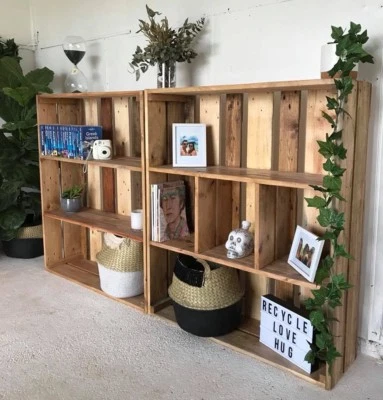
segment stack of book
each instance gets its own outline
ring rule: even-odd
[[[181,180],[179,181],[167,182],[151,185],[151,240],[161,242],[168,240],[181,238],[189,235],[189,229],[187,224],[185,208],[185,183]]]
[[[86,160],[92,147],[94,141],[97,140],[102,139],[102,126],[78,125],[45,124],[39,125],[40,135],[41,155],[56,156],[67,158]]]

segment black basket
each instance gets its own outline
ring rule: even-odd
[[[193,257],[183,254],[179,254],[176,261],[174,269],[174,274],[177,278],[186,283],[192,286],[198,287],[202,287],[204,279],[204,269],[200,262],[199,262]],[[220,266],[214,264],[210,263],[209,264],[212,271]]]

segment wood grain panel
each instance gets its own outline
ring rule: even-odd
[[[43,215],[44,249],[44,256],[45,266],[48,267],[61,260],[63,256],[62,253],[62,234],[60,221],[53,221],[44,217],[44,212],[56,209],[60,207],[60,178],[59,163],[55,160],[45,160],[40,160],[41,199]]]
[[[300,101],[301,93],[297,91],[293,92],[282,92],[280,102],[279,124],[278,171],[289,171],[296,172],[298,168],[299,123],[300,117]],[[296,190],[285,188],[277,188],[276,195],[276,230],[275,257],[280,258],[288,254],[293,240],[295,228],[297,223],[296,215],[297,211],[297,194]],[[293,286],[277,281],[275,283],[275,295],[284,300],[291,300],[293,297]]]
[[[349,156],[341,162],[341,166],[346,169],[342,179],[343,183],[341,193],[347,201],[335,201],[334,205],[339,211],[344,213],[345,222],[343,231],[338,238],[339,243],[345,244],[346,249],[353,255],[353,249],[348,246],[350,240],[351,230],[355,229],[351,225],[351,211],[352,203],[354,164],[354,158],[356,134],[355,129],[357,122],[357,86],[354,86],[352,94],[349,95],[345,108],[348,114],[344,116],[342,140]],[[334,336],[334,344],[344,356],[345,338],[348,329],[355,329],[358,320],[354,320],[354,324],[346,327],[346,307],[337,307],[333,313],[336,320],[331,325],[331,330]],[[344,357],[336,359],[333,366],[332,379],[332,384],[336,384],[344,373]],[[341,257],[336,262],[334,270],[337,274],[342,273],[348,281],[349,260],[345,258]],[[347,305],[347,300],[348,292],[344,296],[342,303]],[[354,190],[361,190],[358,186]]]
[[[164,165],[167,160],[167,133],[166,110],[166,103],[160,102],[151,102],[146,104],[148,109],[147,112],[146,128],[147,134],[146,145],[147,153],[146,158],[149,166]],[[149,136],[151,140],[147,140]]]
[[[131,127],[131,123],[130,119],[131,115],[130,110],[130,99],[127,97],[119,97],[113,99],[114,121],[114,135],[113,140],[114,154],[117,156],[132,156],[134,147],[133,138],[133,132],[129,128]]]
[[[148,294],[149,310],[158,302],[168,298],[168,261],[167,254],[166,250],[156,247],[151,246],[148,252],[148,262],[150,262],[151,268],[149,268],[148,277],[148,287],[149,289]]]
[[[271,169],[273,162],[273,128],[272,124],[273,118],[273,92],[263,92],[261,93],[250,93],[248,97],[247,126],[246,160],[244,165],[248,168],[254,168]],[[263,198],[259,198],[262,190],[258,184],[250,185],[248,184],[246,188],[246,220],[250,221],[254,226],[249,229],[254,232],[255,248],[255,252],[254,256],[255,268],[259,268],[267,258],[266,255],[266,249],[272,249],[274,245],[275,216],[265,216],[271,218],[270,224],[266,224],[267,231],[260,232],[257,228],[261,225],[259,210],[264,206],[260,202],[270,202],[270,204],[275,204],[275,199]],[[260,296],[268,291],[268,279],[264,277],[249,275],[247,280],[246,297],[247,308],[246,313],[252,317],[259,318],[260,308]],[[258,251],[262,242],[262,256]]]
[[[197,179],[196,184],[195,192],[196,204],[195,245],[197,254],[216,246],[216,217],[213,211],[216,204],[216,199],[217,181],[206,179]]]
[[[98,99],[94,98],[89,98],[91,99],[84,99],[84,105],[85,123],[89,125],[100,125],[100,102]]]
[[[143,111],[143,105],[140,101],[140,97],[136,98],[134,97],[130,99],[129,107],[130,115],[130,127],[132,134],[133,142],[132,149],[134,157],[139,157],[143,156],[142,146],[144,139],[142,134],[143,124],[143,120],[141,123],[141,108]]]
[[[221,148],[220,125],[220,95],[204,95],[200,97],[200,123],[206,124],[206,135],[207,161],[207,165],[220,165],[221,161]]]
[[[79,125],[83,123],[83,116],[82,103],[79,101],[74,100],[70,101],[59,101],[57,110],[58,116],[58,124],[70,124]]]
[[[175,102],[168,102],[166,108],[167,106],[167,153],[168,155],[166,163],[172,163],[173,144],[172,135],[172,123],[184,123],[185,118],[184,111],[184,104]]]
[[[89,164],[87,173],[88,177],[87,183],[88,201],[88,206],[95,209],[100,210],[102,209],[102,191],[99,189],[102,187],[101,182],[101,167]],[[101,233],[95,230],[89,230],[89,255],[91,260],[95,261],[96,253],[100,251],[102,247],[102,237]]]
[[[357,91],[358,98],[355,123],[356,125],[354,163],[355,166],[352,187],[351,216],[350,249],[354,258],[349,261],[348,278],[348,282],[352,284],[352,288],[348,290],[346,308],[347,311],[345,325],[347,328],[347,335],[344,353],[344,367],[346,371],[356,357],[357,346],[359,297],[361,262],[362,256],[363,220],[365,195],[366,173],[366,166],[368,139],[368,131],[370,110],[371,86],[368,82],[358,82]]]
[[[225,136],[225,156],[224,165],[231,167],[241,167],[241,150],[243,115],[243,95],[236,94],[226,96],[226,112],[225,119],[226,123]],[[232,182],[232,209],[231,224],[233,228],[240,226],[240,182]]]

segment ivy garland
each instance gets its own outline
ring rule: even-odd
[[[348,96],[352,91],[354,85],[350,73],[359,62],[366,63],[373,63],[373,57],[363,49],[363,45],[367,42],[368,38],[366,30],[361,33],[361,25],[351,22],[347,33],[340,27],[332,27],[332,43],[336,43],[336,54],[339,58],[333,68],[328,72],[331,78],[340,76],[334,80],[337,91],[337,97],[327,97],[327,112],[322,113],[323,117],[329,122],[332,130],[331,134],[326,134],[326,140],[318,141],[319,152],[325,159],[323,169],[328,173],[323,179],[322,186],[311,186],[322,195],[306,199],[308,206],[316,208],[319,213],[317,220],[321,226],[325,228],[325,232],[319,240],[328,240],[331,244],[331,253],[322,260],[317,272],[315,281],[319,288],[312,291],[313,297],[308,299],[303,303],[310,312],[309,318],[316,331],[315,341],[304,359],[312,364],[321,359],[329,365],[330,372],[334,360],[341,355],[334,345],[334,337],[330,329],[330,322],[335,319],[332,316],[332,310],[341,305],[342,293],[351,287],[343,274],[335,274],[333,268],[338,258],[343,257],[348,259],[353,258],[338,240],[341,233],[344,229],[344,213],[338,211],[335,206],[335,201],[345,201],[341,194],[342,186],[342,179],[345,169],[340,166],[342,161],[346,159],[347,151],[342,142],[342,128],[344,117],[347,113],[345,106]]]

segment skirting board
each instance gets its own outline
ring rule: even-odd
[[[383,344],[382,344],[372,341],[367,340],[362,338],[358,338],[358,350],[362,353],[377,359],[383,360]]]

